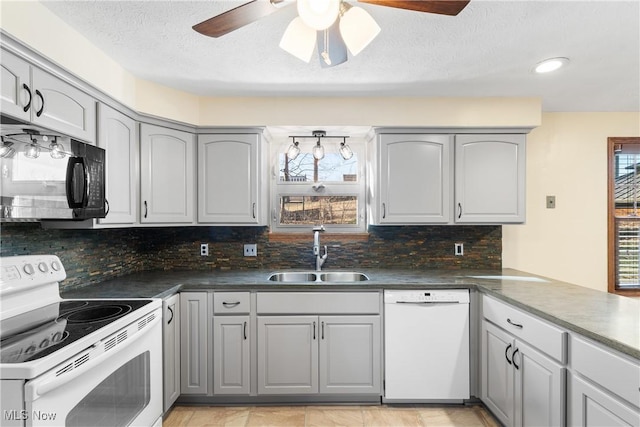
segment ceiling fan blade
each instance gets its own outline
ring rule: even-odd
[[[431,13],[454,16],[458,14],[466,7],[470,0],[359,0],[359,2],[395,8]]]
[[[204,35],[212,37],[218,37],[222,36],[280,10],[280,8],[274,5],[271,1],[259,0],[253,0],[228,11],[213,17],[193,26],[194,30]]]

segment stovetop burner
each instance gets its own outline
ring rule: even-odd
[[[133,311],[148,304],[151,300],[63,300],[57,303],[45,307],[37,312],[28,312],[10,319],[14,323],[26,325],[36,325],[20,331],[0,337],[0,363],[23,363],[44,357],[88,335]]]

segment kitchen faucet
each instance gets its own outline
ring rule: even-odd
[[[316,271],[321,271],[321,268],[328,256],[328,252],[326,244],[324,247],[324,255],[320,255],[320,233],[325,231],[324,225],[322,225],[313,228],[314,236],[313,253],[316,257]]]

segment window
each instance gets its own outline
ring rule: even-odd
[[[275,147],[276,151],[272,157],[276,163],[277,176],[275,176],[272,194],[272,230],[282,232],[308,231],[313,226],[324,225],[327,230],[333,232],[365,232],[365,207],[364,140],[349,138],[348,143],[354,153],[351,159],[345,161],[338,152],[340,140],[330,139],[321,141],[325,151],[325,157],[317,161],[311,153],[315,144],[313,140],[299,142],[300,154],[293,160],[287,157],[286,151],[291,142],[287,141]]]
[[[609,179],[608,188],[609,199],[608,206],[608,256],[609,292],[627,295],[640,295],[640,156],[640,138],[608,138],[608,175]]]

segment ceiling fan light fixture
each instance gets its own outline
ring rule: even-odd
[[[318,31],[324,30],[332,25],[338,17],[340,10],[340,0],[297,0],[297,8],[299,16],[306,25],[311,28]]]
[[[354,7],[344,2],[343,3],[340,22],[340,32],[347,47],[353,56],[357,55],[375,39],[381,30],[378,24],[369,13],[360,7]]]
[[[569,59],[565,57],[558,57],[554,58],[547,59],[537,64],[533,70],[537,73],[546,73],[550,72],[555,71],[569,63]]]
[[[304,23],[300,17],[295,17],[288,26],[278,46],[292,55],[305,62],[309,63],[313,54],[316,44],[317,32],[313,29],[304,24]]]

